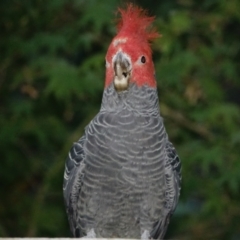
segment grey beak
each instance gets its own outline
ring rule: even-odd
[[[120,52],[118,52],[114,60],[114,74],[115,72],[114,83],[115,89],[118,91],[122,91],[127,89],[129,84],[129,80],[131,71],[131,64],[129,59],[124,53]]]

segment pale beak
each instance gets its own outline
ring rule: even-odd
[[[124,53],[120,52],[118,52],[113,62],[115,76],[114,77],[114,86],[117,91],[122,91],[127,90],[129,83],[130,76],[131,72],[131,65],[130,60]]]

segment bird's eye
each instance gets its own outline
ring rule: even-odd
[[[141,62],[144,63],[146,62],[146,60],[145,56],[142,56],[141,58]]]

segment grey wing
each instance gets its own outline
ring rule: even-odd
[[[181,163],[176,151],[171,142],[168,141],[166,146],[167,158],[165,170],[166,182],[167,186],[166,199],[166,204],[165,206],[167,209],[171,214],[175,211],[178,201],[180,195],[181,185],[181,180],[182,176],[181,175]]]
[[[177,205],[180,194],[181,186],[181,163],[179,158],[174,147],[173,147],[172,143],[167,140],[166,147],[165,149],[167,158],[166,161],[165,169],[166,191],[165,195],[164,214],[165,217],[156,223],[151,233],[151,238],[156,239],[162,239],[164,236],[166,232],[170,219],[171,216],[175,210]]]
[[[64,200],[70,226],[72,232],[75,237],[79,237],[81,235],[80,231],[77,227],[77,202],[79,195],[81,189],[83,176],[83,172],[85,165],[84,159],[85,161],[84,145],[86,138],[84,134],[79,140],[78,142],[74,143],[68,155],[65,166],[64,178],[63,187]]]

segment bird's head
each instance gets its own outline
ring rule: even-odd
[[[130,83],[134,83],[139,86],[147,85],[151,87],[156,87],[156,83],[154,73],[155,73],[150,44],[151,40],[158,37],[159,35],[156,31],[150,28],[150,26],[154,19],[154,17],[149,17],[144,10],[132,4],[128,4],[127,9],[119,9],[121,16],[117,26],[118,32],[116,36],[113,39],[109,47],[106,57],[106,76],[105,87],[107,87],[113,82],[115,89],[119,91],[127,90]]]

